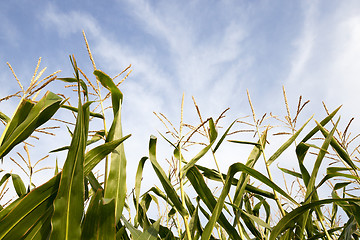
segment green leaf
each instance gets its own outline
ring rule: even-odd
[[[278,167],[282,172],[283,170],[283,172],[298,178],[302,179],[302,177],[301,173],[300,173],[290,170],[284,168]]]
[[[156,240],[159,238],[157,238],[159,231],[160,226],[160,222],[161,218],[160,218],[141,234],[138,238],[133,238],[136,240]]]
[[[127,192],[126,187],[126,160],[124,148],[124,144],[120,144],[111,155],[111,159],[110,170],[105,187],[105,198],[115,198],[115,217],[117,223],[122,215],[123,208],[125,204],[125,200]],[[123,100],[123,96],[121,92],[113,81],[108,75],[103,72],[99,70],[95,70],[94,74],[104,87],[108,89],[111,93],[112,104],[114,119],[111,127],[106,141],[110,141],[120,139],[122,138],[121,111],[121,105]]]
[[[250,168],[243,164],[239,163],[234,163],[236,164],[231,165],[228,171],[226,181],[220,196],[213,211],[212,210],[212,215],[209,220],[205,227],[204,231],[201,237],[202,240],[207,240],[209,239],[217,221],[222,211],[224,205],[225,199],[230,189],[233,176],[238,172],[241,171],[245,172],[253,177],[257,179],[264,184],[270,187],[275,191],[281,194],[293,203],[298,204],[295,200],[279,187],[264,175],[254,169]]]
[[[101,185],[96,178],[92,172],[91,171],[87,174],[87,178],[94,192],[97,192],[99,190],[103,190],[102,186]]]
[[[114,114],[115,115],[119,110],[123,100],[123,95],[111,78],[106,74],[103,72],[99,70],[95,70],[94,73],[94,74],[99,81],[101,82],[101,84],[111,92],[112,102],[112,106]]]
[[[351,159],[349,155],[344,148],[340,145],[336,139],[332,136],[331,139],[330,143],[333,148],[336,152],[354,171],[358,170],[357,166],[354,163]],[[318,125],[319,128],[322,133],[325,137],[328,137],[329,134],[327,130],[325,129],[320,125]]]
[[[231,128],[236,122],[238,120],[234,120],[236,121],[233,121],[224,133],[216,145],[213,151],[215,153],[222,143],[226,137]]]
[[[115,207],[114,200],[107,200],[102,198],[102,190],[98,190],[91,200],[86,214],[84,220],[82,228],[82,234],[81,239],[88,240],[97,240],[101,239],[104,240],[111,239],[115,239],[116,228],[115,221],[115,210],[114,212]]]
[[[10,120],[10,118],[5,114],[1,112],[0,113],[0,119],[4,121],[6,123],[8,123]]]
[[[352,234],[358,230],[357,222],[355,220],[353,216],[351,216],[345,225],[343,230],[340,236],[339,235],[339,240],[343,240],[352,239]]]
[[[0,212],[0,239],[20,239],[31,229],[46,218],[48,213],[52,213],[53,205],[52,205],[57,193],[61,176],[61,174],[58,174],[47,182],[33,190],[24,197],[16,201]],[[48,229],[41,234],[45,239],[50,233],[50,222],[49,225],[44,225],[44,229]]]
[[[137,239],[141,236],[142,232],[141,231],[137,229],[122,216],[121,215],[121,219],[126,227],[130,232],[132,236],[133,239]]]
[[[74,112],[78,112],[78,108],[72,106],[66,105],[62,105],[61,107],[72,111]],[[90,116],[92,116],[97,118],[104,119],[104,116],[102,114],[93,112],[90,112]]]
[[[258,141],[258,145],[255,145],[248,158],[246,164],[247,167],[253,168],[260,157],[263,149],[265,149],[266,143],[267,133],[267,129],[261,136],[259,140]],[[235,190],[234,198],[233,200],[234,204],[238,206],[240,203],[244,194],[247,184],[249,181],[250,177],[247,173],[243,172],[241,174]]]
[[[216,139],[217,135],[217,133],[212,119],[211,117],[209,121],[210,131],[210,143],[204,148],[193,158],[182,168],[182,175],[186,175],[186,173],[188,170],[189,169],[195,165],[197,161],[205,155],[214,143]]]
[[[0,148],[0,158],[2,158],[14,147],[18,144],[27,139],[35,130],[37,128],[46,122],[54,115],[56,111],[60,108],[62,99],[54,93],[47,92],[42,99],[31,108],[27,115],[26,113],[15,113],[14,118],[15,116],[14,122],[10,121],[7,128],[4,132],[2,136],[2,140]],[[25,101],[18,110],[24,110],[23,107],[32,105],[32,103]]]
[[[64,165],[58,193],[54,203],[54,213],[52,219],[53,230],[51,235],[51,239],[59,239],[63,240],[80,239],[81,235],[81,222],[84,210],[84,168],[85,148],[88,125],[88,119],[86,119],[86,113],[88,106],[87,102],[84,105],[84,110],[81,104],[80,87],[78,83],[78,114],[75,128],[69,151]],[[75,71],[77,70],[76,63],[74,59],[73,64]]]
[[[147,157],[143,157],[139,162],[136,174],[135,181],[135,205],[137,212],[137,216],[138,214],[139,204],[140,192],[142,177],[143,170],[145,162],[148,158]]]
[[[330,114],[320,122],[321,127],[322,126],[325,126],[335,115],[339,110],[341,107],[341,106],[336,109]],[[305,143],[307,141],[313,137],[319,130],[318,126],[315,126],[302,140],[301,142]]]
[[[84,174],[85,176],[103,159],[109,154],[115,150],[120,144],[131,136],[130,134],[120,139],[114,140],[110,142],[107,142],[92,149],[85,154],[84,170]]]
[[[157,140],[155,136],[151,136],[150,138],[149,147],[149,157],[153,167],[169,199],[171,200],[175,207],[182,216],[188,216],[188,212],[187,211],[183,206],[180,199],[168,178],[167,177],[165,173],[159,164],[156,159],[156,142]]]
[[[19,197],[20,197],[26,194],[26,188],[22,180],[19,175],[15,174],[11,174],[14,187],[16,192]]]
[[[309,182],[307,186],[307,189],[305,198],[308,198],[313,191],[315,186],[315,181],[323,159],[324,159],[326,153],[331,141],[333,135],[336,129],[338,123],[340,119],[339,119],[331,131],[331,133],[327,136],[315,161],[313,168],[313,170],[310,177]],[[321,126],[320,124],[316,122],[319,128],[321,128]]]
[[[306,212],[311,209],[313,209],[322,205],[331,203],[336,202],[334,203],[347,202],[360,202],[360,198],[343,198],[341,199],[327,199],[315,201],[311,202],[312,203],[305,204],[293,210],[284,216],[276,225],[271,232],[269,239],[270,240],[275,240],[281,234],[288,229],[293,227],[294,221]]]
[[[105,198],[115,198],[115,216],[116,222],[118,222],[122,213],[125,202],[127,192],[126,185],[126,160],[124,148],[124,144],[121,144],[115,148],[111,155],[111,161],[109,174],[105,188]],[[121,109],[119,109],[114,118],[113,123],[109,132],[107,141],[112,141],[124,138],[122,135],[121,118]],[[121,108],[121,104],[119,107]]]
[[[87,94],[88,92],[86,83],[81,79],[78,78],[78,72],[76,68],[75,71],[77,73],[77,77],[75,78],[57,78],[57,80],[58,80],[69,83],[76,83],[80,82],[80,85],[81,87],[84,91],[87,96]]]
[[[288,148],[295,140],[308,123],[312,118],[311,116],[299,130],[295,132],[295,134],[290,137],[279,149],[277,149],[275,153],[268,159],[267,164],[270,165]]]
[[[9,124],[7,124],[5,129],[1,137],[1,144],[9,138],[9,137],[18,126],[24,121],[35,104],[30,100],[28,99],[22,99],[13,115],[13,117],[6,122]]]
[[[200,198],[205,204],[210,211],[211,212],[213,212],[216,205],[217,201],[213,195],[207,184],[206,184],[202,175],[196,167],[191,167],[188,172],[186,176],[190,182],[196,192]],[[238,233],[234,227],[230,224],[225,216],[221,212],[219,218],[218,223],[222,226],[232,239],[240,239],[240,237]],[[201,207],[200,205],[200,209],[202,209]]]

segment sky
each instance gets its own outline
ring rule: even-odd
[[[147,154],[148,139],[152,133],[160,138],[158,133],[167,131],[152,112],[163,112],[175,125],[179,126],[181,100],[184,92],[184,120],[196,125],[198,120],[192,101],[192,95],[196,100],[205,118],[217,116],[228,107],[227,117],[222,121],[224,128],[236,119],[251,114],[246,91],[249,91],[257,116],[272,112],[283,117],[286,113],[282,92],[282,86],[286,88],[290,109],[295,113],[299,96],[311,101],[305,114],[305,120],[314,113],[314,119],[321,120],[326,114],[322,106],[323,100],[331,111],[342,104],[341,114],[345,125],[354,116],[353,131],[359,130],[358,111],[360,81],[360,2],[356,0],[338,1],[327,0],[297,1],[274,0],[212,1],[197,0],[191,1],[156,1],[128,0],[90,1],[86,0],[72,1],[15,0],[0,2],[0,98],[20,90],[6,63],[10,63],[23,85],[28,85],[39,57],[43,58],[40,67],[47,67],[47,75],[60,69],[59,77],[68,77],[73,74],[68,56],[74,54],[79,66],[91,75],[92,69],[81,31],[85,31],[97,67],[113,77],[131,64],[132,74],[119,86],[124,95],[123,118],[124,134],[132,133],[132,137],[126,142],[128,162],[129,182],[133,181],[138,161]],[[69,137],[63,125],[57,136],[40,145],[45,152],[69,144]],[[1,111],[11,116],[17,102],[0,102]],[[55,93],[61,92],[65,84],[56,81],[52,88]],[[240,153],[233,147],[227,147],[225,157]],[[43,164],[54,166],[55,158],[52,154]],[[35,160],[41,158],[37,150],[31,150]],[[246,161],[241,158],[225,162],[224,168],[234,161]],[[290,161],[283,164],[290,166],[296,162]],[[59,156],[59,163],[63,162],[63,156]],[[242,134],[233,138],[241,139]],[[1,168],[9,168],[5,163]],[[163,155],[169,156],[170,152]]]

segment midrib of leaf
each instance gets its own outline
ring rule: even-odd
[[[72,173],[70,181],[70,185],[68,193],[68,199],[70,199],[69,201],[67,201],[67,213],[66,230],[66,239],[68,239],[69,225],[70,207],[71,198],[70,198],[71,194],[72,187],[73,185],[73,181],[75,173],[76,164],[78,160],[78,157],[76,157],[76,160],[75,159],[73,170],[72,168]],[[79,151],[80,147],[80,145],[77,145],[77,146],[76,156],[78,156]],[[81,136],[80,139],[81,141]]]

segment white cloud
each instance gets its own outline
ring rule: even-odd
[[[40,16],[42,23],[46,27],[50,28],[58,32],[60,37],[67,37],[71,34],[77,33],[82,30],[95,35],[99,34],[99,27],[96,22],[92,16],[85,12],[77,11],[72,11],[68,13],[62,12],[55,4],[49,3],[44,11],[44,14]]]
[[[304,69],[307,67],[308,61],[311,57],[313,53],[314,46],[314,42],[318,36],[316,33],[316,21],[315,23],[317,13],[318,1],[306,1],[303,6],[304,10],[304,17],[303,28],[301,33],[299,37],[293,43],[297,50],[294,57],[293,56],[292,64],[289,75],[287,80],[289,83],[293,83],[301,81],[301,79]]]

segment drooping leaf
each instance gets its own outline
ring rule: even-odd
[[[230,189],[233,176],[238,172],[241,171],[245,172],[270,187],[275,191],[281,194],[293,203],[298,204],[295,200],[284,191],[278,186],[265,176],[259,172],[254,169],[250,168],[243,164],[239,163],[234,163],[236,164],[231,165],[228,171],[226,181],[220,196],[213,211],[212,210],[212,215],[209,220],[205,227],[204,231],[201,237],[202,240],[207,240],[210,238],[212,231],[222,212],[226,197]]]
[[[351,202],[360,202],[360,199],[356,198],[343,198],[341,199],[326,199],[310,202],[312,203],[305,204],[293,210],[285,215],[273,228],[270,235],[269,240],[275,240],[278,236],[291,227],[293,227],[294,220],[309,210],[322,205],[331,203],[336,202],[334,203],[339,203],[344,202],[342,203]]]
[[[151,136],[149,144],[149,157],[153,167],[168,197],[172,202],[178,211],[182,216],[188,216],[188,212],[187,211],[183,206],[180,199],[172,185],[166,175],[164,171],[159,164],[156,159],[156,142],[157,140],[155,136]]]
[[[196,167],[191,167],[188,172],[186,176],[190,182],[196,192],[200,198],[205,204],[210,211],[211,212],[213,212],[217,202],[210,189],[207,184],[206,184],[202,175]],[[227,219],[224,214],[220,213],[219,219],[218,221],[221,226],[222,226],[232,239],[240,239],[240,237],[236,229],[231,225]],[[202,209],[201,207],[200,205],[200,209]]]

